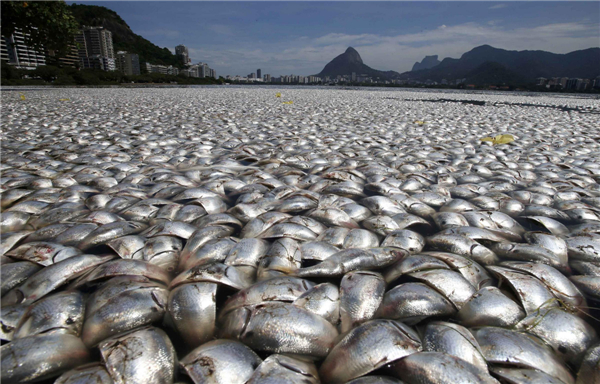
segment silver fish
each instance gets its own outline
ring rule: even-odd
[[[170,384],[174,382],[177,357],[172,344],[167,335],[161,329],[151,327],[142,328],[122,336],[104,341],[98,347],[107,369],[115,384],[135,383],[158,384]]]
[[[219,339],[208,342],[197,347],[187,355],[180,361],[180,365],[195,383],[204,382],[209,382],[217,384],[244,384],[251,378],[255,370],[263,362],[258,355],[242,343],[232,340]]]

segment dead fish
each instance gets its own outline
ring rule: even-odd
[[[339,341],[327,356],[320,368],[319,373],[321,378],[327,383],[342,383],[368,373],[413,353],[421,351],[421,343],[420,339],[415,331],[402,323],[391,320],[371,320],[353,329]]]
[[[1,373],[4,383],[17,383],[29,381],[50,379],[59,375],[66,371],[89,361],[90,355],[87,349],[79,337],[58,332],[51,332],[17,339],[0,347],[1,357]],[[40,365],[40,361],[45,362]]]
[[[148,384],[155,383],[173,383],[175,376],[175,368],[177,357],[172,344],[168,337],[162,330],[152,327],[138,329],[125,335],[102,342],[98,347],[103,360],[110,375],[115,383],[144,383]]]
[[[232,340],[219,339],[208,342],[197,347],[187,355],[180,361],[180,365],[191,378],[196,382],[207,382],[227,384],[244,384],[251,378],[255,370],[263,362],[261,358],[249,348],[242,343]]]
[[[331,256],[317,265],[310,267],[301,268],[294,272],[294,276],[305,277],[328,276],[338,276],[356,270],[362,270],[381,269],[393,263],[405,255],[406,251],[396,248],[385,248],[360,249],[349,249],[341,251]]]
[[[325,319],[306,310],[288,303],[270,302],[247,308],[239,308],[228,313],[222,321],[221,336],[225,338],[237,339],[255,350],[277,353],[287,353],[322,358],[328,354],[333,345],[338,333],[335,327]]]

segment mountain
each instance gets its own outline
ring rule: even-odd
[[[326,65],[320,73],[315,76],[323,77],[327,76],[334,77],[341,75],[352,75],[353,71],[357,76],[364,75],[376,78],[378,77],[384,79],[399,77],[399,73],[392,71],[382,71],[374,69],[364,64],[358,52],[350,46],[344,53],[336,57]]]
[[[415,63],[412,68],[412,71],[422,70],[425,69],[429,69],[438,65],[441,63],[438,59],[438,55],[434,55],[430,56],[426,56],[420,63],[418,62]]]
[[[463,54],[460,59],[447,58],[433,68],[407,72],[401,74],[400,79],[431,80],[436,81],[466,78],[468,83],[479,85],[504,83],[514,85],[524,84],[534,82],[536,78],[541,77],[550,78],[555,77],[594,78],[600,74],[600,48],[591,48],[572,52],[565,54],[559,54],[543,51],[511,51],[497,48],[487,45],[483,45]]]
[[[160,48],[144,38],[134,33],[124,20],[114,11],[104,7],[100,6],[77,4],[71,4],[70,10],[80,26],[102,26],[112,32],[113,44],[115,52],[120,51],[125,51],[138,54],[140,63],[147,62],[165,65],[182,66],[176,56],[170,52],[168,48]]]

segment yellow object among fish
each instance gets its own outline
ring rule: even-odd
[[[281,93],[276,93],[276,97],[279,98],[281,97]]]
[[[283,104],[293,104],[293,101],[286,101],[288,102],[283,102]]]
[[[514,136],[513,136],[509,134],[506,134],[502,135],[498,135],[492,138],[493,137],[485,137],[480,140],[483,141],[488,141],[492,142],[493,145],[506,144],[511,142],[515,140]]]
[[[25,100],[26,99],[25,95],[21,94],[20,93],[20,98],[21,100]]]
[[[65,98],[61,98],[63,99],[59,99],[59,101],[68,101],[71,99]]]
[[[417,120],[415,121],[414,122],[414,123],[419,125],[423,125],[426,123],[423,121]]]

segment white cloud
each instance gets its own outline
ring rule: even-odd
[[[562,23],[512,29],[505,29],[495,24],[466,23],[458,25],[444,25],[434,29],[412,34],[394,35],[330,33],[316,38],[301,37],[284,43],[273,44],[264,48],[249,48],[241,47],[224,51],[220,49],[200,49],[191,47],[190,54],[194,60],[207,62],[221,73],[244,75],[260,67],[264,72],[274,75],[295,73],[307,75],[317,73],[334,57],[344,52],[348,46],[354,47],[360,54],[366,64],[376,69],[403,72],[411,69],[414,62],[420,61],[427,55],[437,54],[441,60],[446,57],[458,58],[464,53],[479,45],[488,44],[498,48],[513,50],[544,50],[556,53],[567,53],[575,50],[598,46],[599,37],[597,24],[589,23]]]
[[[502,4],[497,4],[490,7],[487,9],[500,9],[505,8],[509,5],[508,4],[504,4],[504,3]]]

